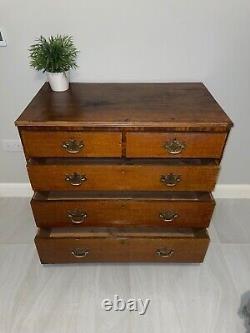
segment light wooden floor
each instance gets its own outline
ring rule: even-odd
[[[205,261],[202,265],[156,264],[95,264],[42,266],[39,262],[33,242],[35,230],[28,199],[2,199],[0,201],[0,333],[83,333],[116,332],[185,333],[233,333],[250,332],[250,326],[247,331],[247,318],[242,317],[240,307],[250,299],[250,200],[219,200],[210,230],[212,241]],[[145,315],[141,316],[136,312],[105,312],[101,307],[101,303],[104,298],[113,299],[115,293],[124,298],[149,298],[151,302]]]

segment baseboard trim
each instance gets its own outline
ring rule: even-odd
[[[29,183],[0,183],[0,197],[31,197],[33,193],[32,189]]]
[[[216,185],[215,190],[213,194],[215,198],[229,198],[242,199],[240,198],[250,199],[250,184],[220,184]],[[29,183],[0,183],[0,197],[31,197],[33,193],[32,189]]]
[[[214,197],[217,198],[223,198],[242,199],[250,199],[250,184],[218,184],[217,186],[216,184],[215,190],[213,193]]]

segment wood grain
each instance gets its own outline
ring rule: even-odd
[[[146,132],[142,133],[134,132],[127,132],[126,139],[127,144],[126,149],[126,157],[136,157],[176,158],[191,158],[220,158],[223,150],[226,137],[226,133],[181,133],[177,132],[169,133]],[[185,146],[179,154],[171,154],[165,146],[168,143],[172,142],[173,140],[177,140]]]
[[[201,262],[205,255],[209,240],[205,229],[209,224],[215,203],[209,193],[214,189],[223,152],[232,122],[202,83],[167,83],[127,84],[71,83],[69,91],[59,93],[52,92],[47,82],[16,121],[23,145],[31,184],[36,193],[31,203],[37,225],[41,228],[35,240],[42,263],[86,262],[108,261],[121,262],[141,261],[150,262]],[[173,140],[181,142],[181,151],[173,155],[164,147]],[[78,248],[83,251],[86,247],[89,252],[86,258],[74,258],[71,251]],[[74,143],[73,152],[67,152],[68,147],[63,143],[73,140],[83,145],[80,152]],[[170,251],[171,256],[163,257],[156,254],[162,253]],[[167,217],[173,213],[173,222]],[[127,229],[132,226],[137,227],[132,230]]]
[[[23,144],[25,146],[26,154],[30,157],[76,157],[121,157],[122,151],[122,134],[118,132],[87,132],[65,131],[31,131],[23,130],[21,133]],[[70,140],[75,140],[79,143],[81,141],[85,147],[77,153],[70,153],[62,147],[63,143]]]
[[[69,190],[74,191],[91,191],[96,190],[113,191],[111,190],[120,191],[204,191],[213,191],[219,170],[219,166],[215,164],[207,165],[183,165],[151,164],[138,164],[126,165],[114,163],[102,163],[101,161],[93,164],[86,162],[83,166],[81,163],[77,164],[52,164],[48,165],[34,164],[27,164],[28,171],[31,184],[35,191],[49,191],[53,190],[58,191],[62,190],[65,191]],[[172,173],[181,177],[181,181],[174,187],[168,187],[165,183],[161,182],[161,177],[169,174]],[[79,186],[72,186],[69,181],[65,181],[66,175],[72,175],[76,173],[87,179]]]
[[[103,226],[107,227],[118,226],[122,227],[127,226],[134,226],[169,227],[180,227],[203,228],[208,227],[214,208],[214,202],[212,199],[205,201],[190,200],[186,201],[182,199],[178,200],[170,200],[159,198],[156,200],[141,198],[138,196],[133,199],[121,199],[123,198],[109,199],[55,200],[40,200],[32,199],[31,204],[35,220],[38,227],[42,228],[65,227],[69,226],[82,227],[96,226],[100,227]],[[171,221],[164,221],[161,215],[169,211],[178,215]],[[76,215],[82,214],[86,214],[86,218],[80,218],[81,222],[79,223],[79,219],[74,222],[69,214],[77,211]]]
[[[120,231],[119,237],[115,230],[109,230],[108,235],[98,236],[98,231],[92,231],[90,236],[82,238],[80,234],[72,237],[66,232],[67,237],[63,236],[51,236],[49,232],[38,233],[35,239],[36,246],[40,257],[41,263],[54,264],[52,263],[107,262],[160,262],[164,263],[169,262],[202,262],[208,247],[209,242],[209,238],[205,230],[194,233],[194,237],[185,237],[184,233],[179,236],[169,234],[165,236],[161,233],[158,237],[150,235],[150,232],[142,231],[133,236],[132,232],[123,236]],[[87,257],[77,258],[71,252],[75,250],[88,251]],[[168,257],[162,257],[156,254],[159,250],[166,253],[173,253]]]
[[[120,84],[116,83],[112,84],[88,83],[71,83],[69,90],[59,94],[51,91],[47,82],[41,89],[16,122],[17,126],[63,127],[95,127],[95,129],[102,127],[116,128],[118,127],[133,128],[144,127],[167,128],[178,129],[182,131],[188,131],[191,129],[196,129],[204,131],[228,131],[232,124],[231,120],[227,116],[203,84],[199,83],[160,83]]]

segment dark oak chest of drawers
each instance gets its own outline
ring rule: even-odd
[[[61,93],[52,92],[47,84],[44,85],[16,122],[22,140],[30,181],[35,193],[31,202],[34,218],[39,230],[35,239],[41,263],[100,262],[110,261],[119,262],[133,261],[156,262],[202,262],[209,244],[209,239],[206,229],[209,225],[215,204],[211,193],[215,185],[224,148],[232,123],[202,83],[143,84],[92,84],[72,83],[69,91]]]

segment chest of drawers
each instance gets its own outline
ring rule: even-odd
[[[143,84],[92,84],[72,83],[69,91],[61,93],[52,92],[46,83],[16,121],[23,145],[30,182],[35,193],[31,201],[35,222],[39,229],[35,240],[41,263],[100,262],[110,261],[119,262],[133,261],[152,262],[202,262],[209,244],[209,239],[206,229],[209,225],[215,204],[211,192],[215,186],[225,145],[232,123],[202,83]]]

